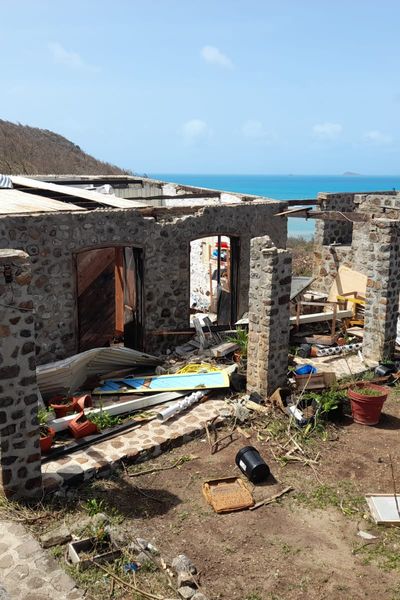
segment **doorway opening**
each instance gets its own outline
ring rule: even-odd
[[[206,316],[214,323],[220,325],[232,325],[237,320],[239,273],[239,238],[219,235],[192,240],[190,247],[190,306],[191,326],[193,322],[193,317],[199,318],[202,323]]]
[[[141,249],[129,247],[108,247],[84,251],[76,254],[76,274],[78,306],[78,339],[80,352],[93,348],[108,346],[117,343],[123,343],[126,347],[143,350],[143,254]]]

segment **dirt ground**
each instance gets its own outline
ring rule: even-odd
[[[60,513],[66,521],[76,521],[86,498],[96,498],[107,512],[118,514],[122,527],[138,536],[151,540],[160,550],[163,557],[171,558],[181,553],[187,554],[199,568],[202,590],[211,600],[352,600],[365,599],[400,600],[400,529],[373,525],[363,497],[365,493],[394,492],[389,459],[391,455],[400,489],[399,437],[400,423],[400,394],[393,393],[386,403],[380,424],[374,428],[357,425],[348,417],[337,427],[330,428],[327,435],[314,441],[308,451],[314,456],[320,453],[317,464],[311,467],[298,463],[283,464],[274,458],[274,445],[266,431],[243,427],[252,437],[247,440],[236,430],[233,443],[228,441],[212,456],[205,436],[173,450],[154,460],[130,467],[110,479],[98,480],[79,489],[75,512]],[[235,464],[235,454],[244,445],[255,445],[270,467],[272,475],[266,483],[252,488],[256,501],[272,495],[289,484],[294,491],[273,504],[255,510],[224,514],[215,514],[202,495],[202,485],[205,480],[241,474]],[[171,465],[183,456],[196,458],[185,462],[178,468],[132,477],[126,475],[151,468]],[[88,579],[88,598],[142,598],[134,595],[113,596],[103,591],[97,592]],[[368,542],[357,535],[358,529],[376,534],[377,539]],[[153,593],[161,590],[139,576],[138,581],[149,585]],[[63,561],[62,552],[52,551]],[[277,424],[268,422],[271,432]],[[78,583],[85,586],[85,580],[79,579]],[[285,423],[286,416],[276,422]]]
[[[312,469],[299,463],[282,465],[275,461],[268,441],[259,441],[256,431],[248,441],[237,432],[234,440],[212,456],[205,436],[156,459],[129,469],[133,471],[171,464],[184,454],[198,457],[174,469],[132,478],[118,478],[94,483],[95,495],[123,515],[125,524],[153,541],[160,549],[163,556],[172,557],[184,552],[192,559],[200,571],[200,579],[204,592],[214,600],[289,600],[303,598],[309,600],[369,599],[394,600],[400,598],[399,574],[400,568],[400,536],[398,530],[374,526],[368,518],[369,512],[363,501],[363,494],[377,492],[393,493],[389,454],[400,478],[398,437],[400,425],[398,398],[394,394],[387,402],[379,427],[366,427],[355,424],[348,417],[339,428],[329,432],[328,440],[316,443],[321,454],[317,466]],[[202,496],[202,483],[209,479],[240,474],[234,462],[236,453],[243,445],[255,444],[270,467],[273,476],[267,483],[253,488],[256,501],[271,495],[286,485],[292,485],[295,492],[282,498],[279,502],[256,510],[216,515]],[[359,529],[375,533],[378,537],[371,544],[356,535]]]

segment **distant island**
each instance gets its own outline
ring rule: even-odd
[[[361,174],[355,172],[347,171],[343,173],[342,176],[361,176]]]

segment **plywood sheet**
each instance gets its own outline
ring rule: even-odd
[[[328,301],[333,302],[337,301],[337,296],[348,293],[357,292],[358,296],[365,297],[366,296],[367,276],[359,272],[344,266],[340,266],[336,277],[331,287],[328,297]]]
[[[215,371],[204,373],[178,374],[142,377],[133,377],[116,380],[107,380],[99,387],[94,390],[92,394],[118,394],[131,393],[134,391],[142,393],[206,389],[210,389],[225,388],[229,387],[229,374],[225,371]]]

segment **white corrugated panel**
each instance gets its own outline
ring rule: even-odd
[[[96,192],[77,187],[62,185],[46,182],[21,176],[10,176],[13,184],[30,188],[49,191],[58,194],[63,194],[81,199],[95,202],[105,206],[109,206],[119,208],[143,208],[147,204],[134,200],[125,200],[113,196],[109,196]]]
[[[111,347],[92,349],[59,361],[38,366],[36,370],[38,386],[42,394],[59,393],[74,393],[85,381],[89,375],[103,375],[112,371],[127,368],[132,368],[140,366],[156,366],[162,362],[159,358],[128,348],[118,348]]]
[[[71,203],[66,203],[56,200],[28,193],[15,189],[0,188],[0,214],[14,214],[37,213],[46,212],[69,211],[83,211],[84,209]]]

